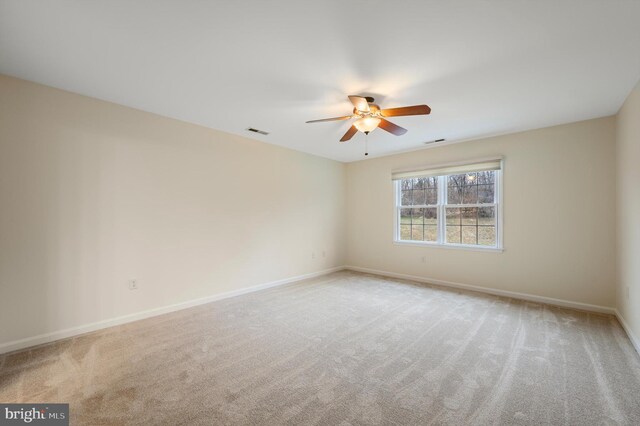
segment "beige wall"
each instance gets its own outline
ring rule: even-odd
[[[615,191],[615,117],[604,118],[464,143],[455,144],[348,164],[348,265],[451,282],[609,307],[615,305]],[[393,244],[393,187],[390,176],[393,170],[433,165],[490,156],[504,156],[504,253],[483,252]],[[425,255],[426,263],[420,261]]]
[[[0,75],[0,345],[7,342],[137,312],[343,265],[345,241],[346,166],[340,163]],[[136,277],[141,288],[130,292],[126,281]]]
[[[629,96],[617,116],[617,226],[617,269],[618,275],[617,306],[620,313],[636,338],[640,337],[640,190],[638,186],[640,179],[640,82]]]
[[[635,89],[617,118],[610,117],[356,162],[347,165],[0,75],[0,344],[51,332],[348,264],[360,267],[609,307],[616,306],[616,193],[612,190],[618,170],[618,308],[638,335],[640,325],[640,289],[640,264],[632,256],[640,251],[640,199],[632,186],[638,178],[639,146],[640,88]],[[504,253],[393,245],[393,189],[390,171],[498,155],[504,156]],[[141,289],[130,292],[126,281],[136,278]],[[630,286],[630,299],[626,299],[625,286]]]

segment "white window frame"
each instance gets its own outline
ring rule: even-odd
[[[494,195],[495,193],[494,203],[446,205],[448,188],[447,181],[447,175],[443,175],[437,176],[438,180],[438,197],[436,205],[423,205],[401,206],[401,180],[394,181],[394,233],[393,238],[395,244],[452,249],[459,249],[475,251],[487,251],[500,252],[504,251],[503,240],[503,229],[502,170],[495,170]],[[446,242],[446,207],[453,208],[476,207],[495,207],[496,246],[488,246],[453,243]],[[404,240],[400,239],[400,208],[437,208],[438,226],[437,242],[428,241]]]

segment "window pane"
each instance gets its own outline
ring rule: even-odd
[[[412,225],[411,228],[411,240],[414,240],[423,241],[423,225]]]
[[[412,203],[412,191],[410,190],[403,190],[401,193],[401,205],[411,205]]]
[[[446,211],[446,224],[449,225],[460,225],[461,223],[461,217],[460,208],[447,208]]]
[[[447,176],[447,204],[466,204],[489,203],[495,203],[495,171],[487,171],[481,172],[453,175]]]
[[[410,224],[411,222],[411,209],[405,208],[401,208],[400,211],[400,223],[403,224]]]
[[[411,221],[412,225],[422,225],[424,221],[424,209],[411,209]]]
[[[432,205],[436,205],[437,203],[437,189],[433,188],[430,188],[425,191],[426,196],[426,203],[424,204]]]
[[[465,184],[468,185],[477,185],[477,173],[473,172],[475,173],[467,173],[465,176]]]
[[[458,208],[446,208],[446,243],[461,244],[461,227],[462,209]]]
[[[466,244],[475,245],[477,244],[477,231],[478,227],[474,226],[462,226],[462,244]]]
[[[424,211],[424,223],[427,225],[437,225],[437,208],[425,208]]]
[[[466,175],[451,175],[447,177],[448,186],[447,189],[447,204],[462,204],[464,188],[465,184],[464,177]]]
[[[477,224],[477,220],[478,208],[463,208],[461,209],[462,213],[462,225],[471,225],[475,226]]]
[[[478,225],[490,225],[495,226],[495,207],[484,207],[478,209]]]
[[[461,187],[465,185],[465,179],[466,175],[464,174],[459,174],[457,175],[451,175],[447,176],[447,185],[450,186],[457,187]]]
[[[413,192],[413,198],[412,205],[424,205],[425,203],[425,190],[422,189],[418,190],[415,189],[411,192]]]
[[[435,225],[425,225],[424,230],[424,239],[425,241],[436,242],[437,240],[437,226]]]
[[[478,203],[478,189],[477,185],[470,185],[464,187],[463,198],[463,204],[474,204]]]
[[[460,244],[461,242],[461,228],[460,226],[450,225],[452,226],[447,225],[446,230],[446,242],[449,243],[456,244]]]
[[[494,226],[479,226],[478,233],[478,244],[488,246],[496,246],[496,230]]]
[[[400,240],[425,241],[436,242],[438,234],[438,221],[437,219],[438,209],[435,207],[431,208],[401,208],[399,213],[400,215],[399,236]]]
[[[447,203],[450,204],[462,204],[462,195],[463,191],[462,187],[448,187],[447,190]]]
[[[437,205],[438,198],[437,193],[437,187],[438,177],[431,177],[429,178],[421,178],[405,179],[400,181],[400,205],[405,206],[430,205]]]
[[[493,171],[486,171],[482,172],[478,172],[477,175],[477,183],[478,185],[489,184],[494,184],[495,182],[495,172]]]
[[[494,185],[478,185],[478,203],[493,203],[494,201]]]
[[[411,232],[411,225],[401,225],[400,228],[400,239],[403,240],[410,240]]]

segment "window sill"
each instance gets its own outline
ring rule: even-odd
[[[435,248],[439,248],[453,250],[461,250],[470,251],[487,252],[500,253],[504,252],[504,248],[488,247],[477,246],[467,245],[463,245],[443,244],[426,242],[408,241],[395,240],[393,245],[400,245],[424,247]]]

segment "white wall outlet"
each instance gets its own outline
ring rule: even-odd
[[[326,258],[326,251],[322,251],[322,257],[325,258]]]
[[[128,285],[129,289],[132,290],[137,290],[138,288],[138,283],[136,279],[131,279],[133,280],[129,280]]]
[[[426,256],[422,256],[421,258],[421,262],[424,264],[426,264]]]
[[[314,252],[311,253],[311,258],[314,259],[316,258],[316,253]]]

